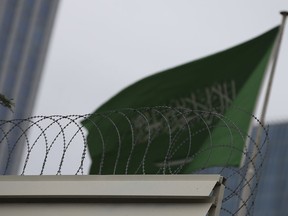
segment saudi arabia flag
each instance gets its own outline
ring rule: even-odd
[[[92,159],[90,174],[137,174],[144,173],[148,174],[163,173],[189,173],[203,168],[219,166],[240,166],[245,140],[251,119],[251,114],[254,109],[258,94],[270,57],[273,45],[279,29],[276,27],[252,40],[213,55],[152,75],[129,86],[110,99],[82,122],[88,133],[87,140],[89,152]]]

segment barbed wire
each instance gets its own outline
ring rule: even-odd
[[[210,111],[194,110],[162,106],[136,109],[123,109],[100,113],[81,115],[68,115],[36,116],[24,119],[15,119],[7,121],[0,120],[0,148],[1,152],[0,165],[2,174],[10,174],[13,167],[22,160],[14,157],[22,151],[23,155],[22,163],[18,166],[20,175],[72,174],[81,175],[89,173],[94,174],[198,174],[221,174],[226,180],[225,187],[225,193],[222,205],[222,215],[236,215],[241,208],[245,208],[246,215],[252,215],[255,198],[262,164],[265,157],[266,144],[268,143],[268,131],[255,116],[245,112],[239,108],[233,107],[230,113],[218,113],[216,108]],[[255,143],[255,132],[251,131],[247,133],[247,122],[252,118],[257,127],[263,130],[263,139],[259,145]],[[255,171],[252,178],[247,179],[246,175],[249,163]],[[243,197],[242,192],[244,187],[249,187],[250,193],[248,197]],[[253,159],[252,148],[257,145],[257,159]]]

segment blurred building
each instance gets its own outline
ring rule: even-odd
[[[59,0],[1,0],[0,3],[0,92],[13,101],[15,105],[12,112],[8,109],[0,107],[0,120],[17,119],[25,118],[31,115],[33,108],[41,76],[53,25]],[[1,125],[0,138],[0,173],[13,173],[17,168],[18,162],[21,157],[21,148],[19,134],[21,134],[21,129],[19,124],[11,123],[12,124]],[[8,136],[2,135],[9,131],[12,127],[20,128],[11,131]],[[14,142],[18,142],[19,149],[14,148]],[[10,165],[9,169],[5,168],[9,160]]]
[[[256,197],[256,201],[254,211],[254,216],[288,215],[288,209],[286,205],[288,198],[288,123],[287,122],[283,123],[273,124],[269,126],[269,137],[270,141],[267,152],[266,158],[264,162],[262,173],[260,179],[258,190]]]
[[[262,135],[262,140],[264,144],[263,148],[257,154],[261,152],[262,156],[262,160],[257,156],[259,160],[255,166],[258,177],[259,177],[258,184],[255,191],[255,178],[250,185],[253,192],[257,192],[249,195],[249,201],[245,204],[246,214],[256,216],[281,216],[288,215],[288,209],[286,205],[288,198],[288,122],[282,122],[280,123],[267,124],[270,126],[265,126],[268,130],[268,142],[266,141],[267,137],[263,132]],[[231,169],[228,167],[227,169],[222,167],[218,168],[211,168],[205,169],[199,173],[213,174],[217,174],[219,173],[227,178],[225,194],[222,206],[221,216],[238,215],[234,213],[238,212],[240,197],[242,200],[242,190],[245,177],[247,169],[240,171],[235,168]],[[257,128],[255,127],[252,132],[252,137],[256,138]],[[252,152],[253,145],[250,145],[250,148],[249,152]],[[264,162],[262,166],[260,166],[260,162]]]
[[[288,127],[288,122],[282,122],[280,123],[276,123],[268,124],[268,137],[269,141],[265,143],[261,153],[264,158],[262,167],[256,167],[259,177],[256,193],[250,194],[254,202],[254,195],[255,197],[255,203],[250,202],[246,203],[248,209],[252,210],[246,214],[248,215],[259,216],[281,216],[288,215],[288,209],[286,205],[288,198]],[[240,193],[227,202],[223,203],[225,208],[233,212],[239,208],[239,200],[237,197]],[[235,174],[234,179],[229,179],[228,187],[235,189],[239,184],[237,183],[243,179]],[[220,215],[234,215],[227,211]],[[254,140],[256,136],[256,128],[254,128],[253,132]],[[265,134],[262,134],[262,141],[267,138]],[[232,192],[228,190],[228,194]],[[251,184],[253,189],[254,184]]]

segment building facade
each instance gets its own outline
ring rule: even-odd
[[[53,25],[59,0],[1,0],[0,3],[0,93],[4,94],[7,98],[11,99],[15,105],[13,112],[3,107],[0,107],[0,120],[18,119],[25,118],[31,115],[33,108],[41,76]],[[10,124],[4,123],[7,125],[1,125],[0,141],[0,173],[12,174],[17,168],[19,159],[21,156],[21,144],[17,150],[13,143],[18,142],[23,142],[19,134],[21,134],[21,125]],[[10,164],[9,169],[7,165],[8,161]],[[3,135],[10,131],[7,136]]]
[[[266,158],[264,162],[257,192],[254,213],[255,216],[288,215],[288,209],[286,205],[288,198],[288,135],[288,122],[283,123],[271,124],[269,127],[269,139],[270,139],[267,151]]]

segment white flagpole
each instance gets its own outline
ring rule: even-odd
[[[245,181],[246,185],[243,186],[242,194],[241,196],[241,200],[239,206],[238,216],[245,216],[247,212],[247,207],[246,207],[248,199],[251,194],[251,188],[250,186],[253,182],[253,177],[255,174],[255,170],[254,165],[256,162],[256,158],[258,150],[260,146],[262,133],[262,130],[259,126],[256,134],[255,145],[254,145],[252,153],[251,158],[252,159],[248,165],[247,174],[246,172]],[[286,19],[288,15],[288,11],[283,11],[279,13],[282,15],[282,22],[280,27],[279,32],[275,45],[273,49],[272,62],[273,60],[270,75],[268,81],[266,92],[263,104],[262,111],[260,118],[260,122],[264,125],[265,123],[265,119],[269,100],[273,81],[276,67],[278,59],[279,52],[282,39],[286,21]]]

